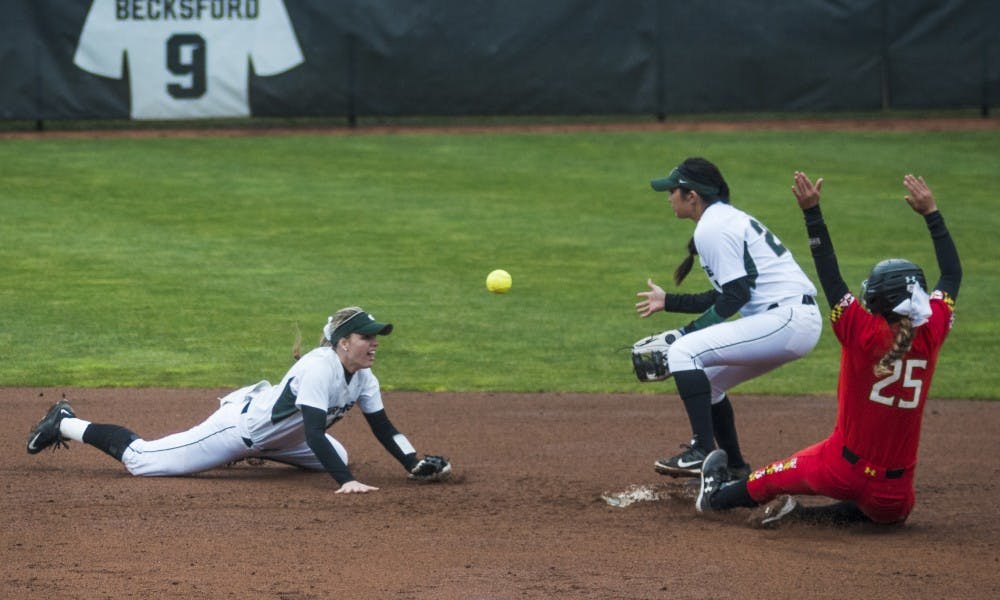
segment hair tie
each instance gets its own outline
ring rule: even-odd
[[[893,312],[902,316],[909,318],[915,328],[927,323],[932,313],[929,296],[919,283],[913,283],[909,285],[911,294],[910,297],[904,300],[893,308]]]

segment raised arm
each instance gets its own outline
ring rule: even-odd
[[[804,172],[795,171],[792,191],[804,215],[811,252],[820,282],[830,308],[835,305],[850,291],[841,274],[830,236],[819,206],[823,178],[820,177],[814,184]]]
[[[936,257],[941,275],[934,288],[948,294],[953,300],[957,298],[962,276],[962,270],[957,250],[937,206],[932,192],[922,177],[916,177],[911,174],[906,174],[903,182],[909,193],[904,198],[914,211],[923,216],[933,241]]]

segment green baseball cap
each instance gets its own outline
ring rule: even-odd
[[[671,191],[677,188],[683,188],[693,190],[699,193],[702,197],[709,198],[718,194],[720,190],[716,186],[700,183],[694,180],[687,174],[682,171],[682,167],[679,166],[674,168],[668,176],[662,178],[654,179],[650,182],[652,187],[656,191]]]
[[[331,332],[327,336],[331,343],[335,344],[340,339],[354,333],[358,333],[364,335],[387,335],[391,333],[393,329],[393,325],[389,323],[378,322],[372,315],[364,311],[359,311],[340,324]]]

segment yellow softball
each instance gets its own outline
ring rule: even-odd
[[[489,273],[486,279],[486,287],[491,292],[501,294],[505,293],[511,288],[512,282],[512,277],[506,270],[498,269]]]

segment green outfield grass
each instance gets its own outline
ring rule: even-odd
[[[965,274],[953,333],[941,356],[933,393],[945,397],[996,398],[999,378],[994,363],[999,321],[991,306],[1000,289],[995,238],[1000,227],[996,197],[1000,132],[926,133],[527,133],[268,136],[210,138],[12,139],[0,141],[0,229],[3,277],[0,289],[0,386],[236,386],[285,373],[297,329],[309,346],[317,341],[327,315],[345,305],[360,304],[397,328],[381,345],[376,370],[386,389],[626,392],[674,391],[672,384],[641,385],[634,381],[625,347],[646,334],[682,325],[688,316],[663,314],[641,321],[632,307],[648,276],[671,288],[670,275],[683,254],[694,223],[675,219],[663,195],[652,192],[647,183],[689,155],[704,155],[721,166],[733,192],[733,203],[767,223],[815,279],[799,210],[789,190],[795,168],[826,179],[823,203],[845,277],[855,291],[875,260],[900,255],[919,262],[937,279],[933,251],[923,221],[903,203],[905,172],[924,175],[935,192],[961,252]],[[828,328],[812,355],[739,388],[752,393],[830,393],[835,389],[839,349]],[[513,274],[513,290],[504,296],[487,293],[484,278],[495,267]],[[708,289],[707,281],[696,270],[681,289],[690,293]]]

